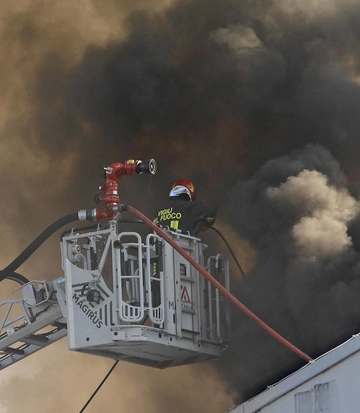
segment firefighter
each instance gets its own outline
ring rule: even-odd
[[[162,227],[168,227],[172,230],[179,230],[183,233],[195,236],[201,231],[211,226],[215,221],[217,210],[214,206],[195,201],[195,187],[191,181],[184,179],[175,182],[172,186],[169,195],[169,199],[167,204],[162,209],[158,211],[157,216],[153,222]]]

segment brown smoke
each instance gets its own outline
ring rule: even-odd
[[[156,413],[160,411],[169,411],[173,409],[178,412],[223,411],[232,403],[232,395],[227,392],[226,384],[217,380],[212,365],[205,365],[200,369],[196,370],[187,367],[165,371],[161,371],[121,362],[117,367],[101,390],[86,409],[90,413],[101,411],[111,411],[124,412],[128,411]],[[66,341],[62,341],[42,350],[40,355],[33,356],[23,360],[17,372],[9,375],[10,369],[4,371],[6,378],[1,379],[3,390],[1,400],[1,404],[7,407],[9,412],[18,412],[25,411],[31,413],[42,411],[47,412],[79,412],[99,383],[109,370],[114,362],[99,358],[86,356],[69,352]]]
[[[2,101],[0,105],[1,117],[1,165],[3,204],[1,220],[2,235],[1,262],[6,265],[46,226],[61,216],[76,209],[93,207],[92,198],[102,180],[101,168],[112,162],[144,155],[136,148],[121,149],[121,142],[112,145],[91,142],[91,132],[85,122],[73,120],[63,105],[64,80],[72,66],[78,63],[87,46],[98,47],[114,39],[120,41],[126,32],[122,21],[131,10],[148,8],[147,2],[113,2],[112,6],[88,1],[76,2],[63,2],[51,5],[41,2],[8,2],[1,10],[1,83]],[[79,411],[112,364],[109,360],[81,356],[68,351],[66,340],[62,341],[1,372],[1,412],[62,412]],[[189,368],[159,372],[131,365],[121,364],[87,411],[169,411],[221,411],[232,405],[232,396],[227,394],[226,384],[222,384],[211,366],[205,366],[197,371]],[[61,276],[58,240],[55,236],[20,269],[29,279],[51,279]],[[3,282],[1,299],[8,298],[13,285]],[[154,10],[171,3],[158,1],[154,6]],[[90,182],[85,184],[89,191],[84,190],[84,179],[90,175]],[[192,391],[200,378],[201,382],[197,392]],[[81,160],[92,154],[88,164]],[[154,156],[150,147],[147,156]],[[217,395],[209,399],[208,393]]]
[[[359,132],[359,30],[360,8],[357,1],[310,1],[204,0],[108,1],[88,0],[59,2],[3,0],[0,15],[0,92],[0,150],[3,204],[0,220],[3,240],[0,257],[4,268],[46,226],[67,213],[93,206],[92,199],[101,180],[102,167],[128,158],[156,158],[160,170],[154,178],[137,177],[120,181],[121,199],[150,215],[162,204],[174,179],[191,178],[198,186],[199,199],[217,203],[219,211],[218,226],[227,234],[249,275],[242,281],[234,276],[233,289],[257,314],[312,356],[353,331],[358,331],[358,281],[359,221],[357,217]],[[234,312],[234,339],[215,371],[208,365],[162,372],[121,365],[91,409],[130,411],[197,411],[222,411],[234,404],[228,385],[237,392],[241,401],[295,365],[298,361],[246,319]],[[111,364],[107,360],[68,354],[63,343],[53,346],[2,372],[1,403],[10,413],[25,410],[17,394],[25,394],[28,411],[77,411],[98,381]],[[28,278],[52,279],[60,276],[58,241],[54,236],[20,269]],[[216,402],[208,396],[216,393]]]

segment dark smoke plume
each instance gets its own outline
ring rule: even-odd
[[[232,191],[229,205],[231,220],[235,228],[253,244],[258,253],[258,259],[252,270],[239,286],[236,294],[277,331],[313,357],[330,348],[338,340],[345,339],[360,328],[360,310],[355,300],[360,292],[360,255],[349,234],[360,210],[360,204],[347,190],[345,176],[333,156],[323,147],[310,144],[283,157],[267,161],[251,179],[239,181]],[[266,384],[266,380],[278,369],[279,378],[295,361],[288,351],[275,344],[273,340],[247,321],[236,318],[234,333],[236,338],[230,346],[230,353],[225,357],[230,364],[232,356],[238,359],[239,370],[233,370],[233,383],[243,390]],[[246,365],[245,371],[240,367]]]
[[[51,2],[41,0],[34,2],[4,2],[1,12],[0,115],[3,205],[1,221],[6,244],[0,254],[4,268],[9,262],[9,255],[16,255],[45,227],[59,217],[75,210],[93,207],[92,200],[101,179],[102,166],[130,158],[156,158],[160,172],[150,180],[131,178],[120,181],[121,199],[151,215],[167,196],[169,187],[175,179],[190,178],[198,185],[200,200],[217,202],[221,227],[234,230],[250,244],[252,262],[245,281],[233,276],[233,290],[252,310],[296,345],[313,356],[359,329],[358,291],[359,237],[358,203],[360,170],[358,165],[360,118],[359,62],[360,52],[360,5],[355,1],[265,1],[251,0],[117,1],[101,2],[94,0]],[[223,359],[215,364],[223,379],[219,402],[189,399],[183,410],[175,387],[167,386],[172,373],[157,376],[150,395],[144,390],[153,373],[141,369],[135,378],[130,368],[123,369],[135,384],[142,375],[141,388],[155,410],[189,411],[191,405],[198,411],[216,411],[235,402],[226,386],[237,392],[237,402],[242,401],[302,362],[241,315],[234,313],[234,338]],[[38,261],[21,268],[33,278],[55,278],[62,274],[49,271],[59,259],[54,251],[59,245],[54,241],[45,252],[34,257]],[[193,380],[186,389],[187,375],[205,371],[200,367],[179,372],[185,394],[193,390]],[[19,384],[15,379],[1,389],[11,395]],[[124,411],[131,409],[132,401],[122,399]],[[68,400],[57,410],[70,409]],[[217,374],[212,372],[213,383],[218,383]],[[168,391],[166,401],[161,389]]]

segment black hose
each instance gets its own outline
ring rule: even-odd
[[[14,276],[15,272],[51,235],[63,226],[71,222],[76,221],[79,219],[77,211],[76,213],[72,213],[65,216],[56,221],[49,226],[13,261],[5,268],[0,272],[0,282],[7,278]]]
[[[225,238],[220,231],[215,228],[211,226],[209,228],[215,231],[222,239],[226,245],[230,252],[239,270],[243,277],[246,277],[246,275],[236,257],[228,242],[227,242]]]
[[[14,273],[8,275],[6,278],[6,279],[17,282],[18,283],[22,285],[23,285],[29,282],[29,280],[27,278],[20,274],[16,272],[12,272]]]
[[[91,396],[87,401],[79,413],[83,413],[92,400],[105,382],[111,374],[119,362],[117,359],[109,371],[98,386]]]

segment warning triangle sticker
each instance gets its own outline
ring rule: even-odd
[[[189,303],[191,302],[190,298],[189,293],[186,286],[181,285],[181,302]]]

